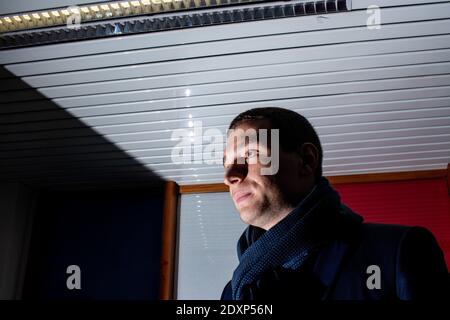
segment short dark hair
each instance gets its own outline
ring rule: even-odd
[[[323,152],[320,140],[315,130],[310,122],[305,117],[298,113],[288,109],[276,107],[266,107],[262,108],[254,108],[241,113],[233,119],[228,130],[236,128],[240,123],[258,120],[269,120],[272,129],[279,129],[280,147],[286,152],[294,152],[298,147],[307,142],[311,143],[317,148],[319,158],[318,160],[319,164],[315,174],[316,178],[320,178],[322,175],[322,166]]]

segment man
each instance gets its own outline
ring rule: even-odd
[[[442,252],[432,234],[424,228],[364,223],[362,218],[341,203],[339,195],[322,175],[322,149],[319,138],[309,121],[296,112],[280,108],[257,108],[241,113],[231,122],[224,156],[225,180],[241,219],[249,225],[238,241],[239,266],[234,271],[232,279],[223,289],[222,300],[243,300],[300,298],[324,300],[341,299],[441,299],[448,294],[448,273]],[[269,165],[267,158],[278,162],[273,174],[261,174]],[[261,132],[276,131],[279,135],[268,135],[271,139],[263,140]],[[257,140],[248,138],[250,132],[257,132]]]

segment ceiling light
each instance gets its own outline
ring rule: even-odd
[[[96,22],[96,24],[90,25],[89,28],[96,28],[100,31],[88,35],[83,32],[70,34],[70,41],[95,37],[103,37],[102,33],[105,28],[115,28],[116,23],[111,20],[111,16],[118,18],[125,18],[133,16],[143,16],[130,28],[124,28],[120,30],[108,33],[107,35],[170,30],[174,28],[182,28],[196,26],[205,26],[233,22],[237,23],[258,20],[289,17],[308,14],[317,14],[346,11],[351,10],[351,0],[313,1],[300,0],[284,1],[266,3],[260,0],[237,0],[229,1],[217,0],[213,1],[209,0],[142,0],[122,1],[118,0],[113,2],[106,1],[80,7],[64,7],[52,9],[48,11],[33,11],[7,16],[0,16],[1,23],[0,33],[10,33],[18,31],[61,26],[61,31],[66,28],[66,17],[70,16],[70,12],[81,15],[81,24]],[[60,30],[49,29],[44,32],[57,32],[59,36],[53,37],[30,36],[30,37],[17,36],[17,41],[10,37],[4,41],[0,41],[2,47],[14,47],[57,42],[65,40],[65,33],[60,34]],[[210,7],[214,10],[191,13],[188,10],[197,9]],[[166,15],[166,13],[184,10],[181,14]],[[246,12],[253,12],[247,15],[239,5],[247,5]],[[188,88],[185,92],[186,96],[190,96],[191,92]],[[228,5],[233,6],[232,10],[224,9]],[[156,13],[165,13],[162,17]],[[269,12],[267,16],[261,12]],[[297,10],[298,5],[301,9]],[[97,22],[101,20],[106,22]]]

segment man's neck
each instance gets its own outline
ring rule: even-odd
[[[268,223],[261,227],[267,231],[268,230],[277,224],[281,221],[287,216],[294,210],[294,207],[286,207],[288,208],[280,209],[277,214],[277,215],[272,218]]]
[[[310,191],[307,192],[296,201],[297,202],[295,206],[287,206],[278,210],[277,209],[277,214],[273,216],[273,218],[268,221],[268,223],[261,227],[267,231],[268,230],[277,224],[285,218],[296,208],[300,205],[303,200],[311,194],[317,185],[318,181],[308,190]]]

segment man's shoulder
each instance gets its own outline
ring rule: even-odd
[[[421,243],[422,250],[434,250],[439,247],[432,233],[423,227],[392,224],[370,223],[362,223],[353,233],[345,236],[345,239],[337,239],[321,253],[322,259],[320,260],[329,261],[332,257],[334,260],[338,252],[343,251],[342,258],[345,273],[349,277],[371,265],[376,265],[383,269],[388,279],[394,281],[399,268],[411,256],[415,256],[417,253],[414,248],[418,249],[416,244]]]
[[[346,268],[349,274],[365,269],[363,267],[371,265],[375,265],[383,269],[386,278],[392,280],[393,284],[398,277],[398,272],[402,273],[407,272],[416,266],[426,263],[430,265],[439,265],[439,269],[446,269],[442,251],[433,234],[426,228],[419,226],[408,226],[392,224],[368,223],[362,223],[354,240],[350,246],[347,258]]]
[[[365,223],[360,226],[357,240],[353,242],[354,246],[350,251],[341,273],[335,296],[340,297],[357,297],[371,298],[396,297],[402,299],[427,298],[427,294],[431,297],[438,297],[448,289],[448,272],[442,251],[434,236],[428,229],[418,226],[407,226],[387,224]],[[380,270],[383,284],[382,290],[365,290],[364,280],[367,276],[366,267],[375,266]],[[353,291],[349,294],[349,286]]]
[[[354,250],[364,255],[364,256],[369,255],[372,257],[384,257],[380,260],[385,260],[390,256],[391,259],[395,259],[402,248],[412,242],[427,240],[427,242],[433,242],[434,237],[430,231],[423,227],[417,226],[409,226],[393,224],[369,223],[362,223],[357,233],[355,233]]]
[[[393,246],[395,247],[404,244],[405,240],[413,238],[434,238],[431,232],[426,228],[419,226],[409,226],[393,224],[369,223],[362,223],[358,235],[362,244],[379,246]]]
[[[406,233],[410,232],[413,228],[421,228],[395,224],[371,223],[362,223],[360,230],[361,239],[364,240],[369,241],[373,240],[376,241],[395,242],[400,241],[402,237],[404,237]]]

